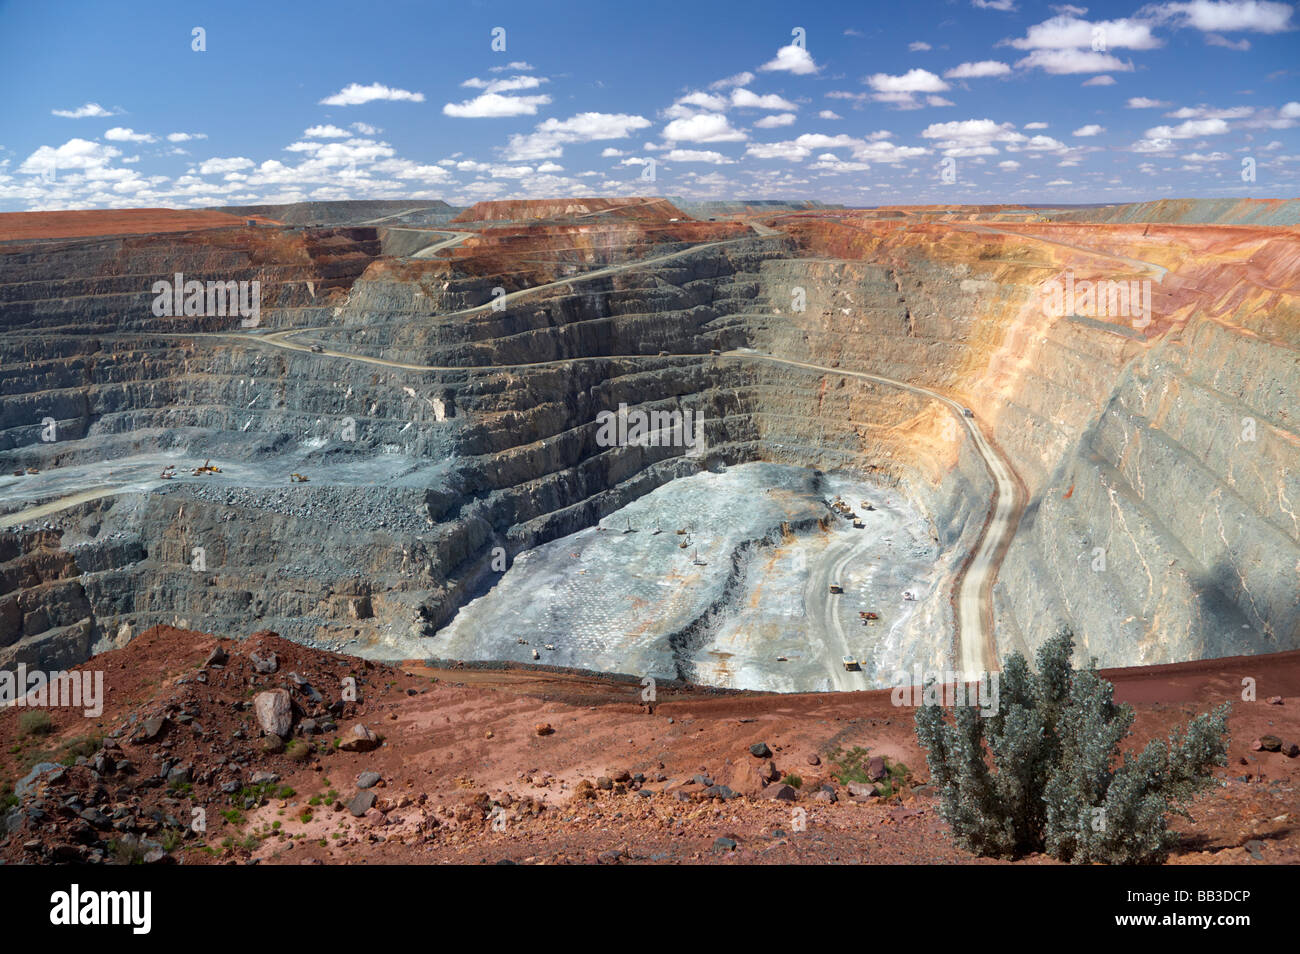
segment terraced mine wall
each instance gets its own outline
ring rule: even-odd
[[[857,472],[903,490],[932,519],[934,539],[959,556],[974,546],[993,490],[988,473],[949,409],[901,387],[853,376],[860,371],[936,390],[967,403],[1023,479],[1029,503],[994,592],[1000,651],[1034,648],[1063,621],[1106,666],[1300,647],[1294,581],[1297,562],[1295,381],[1295,234],[1207,238],[1067,235],[1057,237],[891,222],[802,223],[693,251],[682,241],[556,241],[547,259],[502,273],[503,243],[484,243],[442,261],[382,259],[376,229],[295,230],[0,247],[0,301],[4,301],[0,465],[42,474],[0,478],[8,512],[62,496],[56,474],[114,491],[11,527],[1,535],[0,664],[62,665],[163,621],[238,634],[263,627],[326,647],[372,648],[398,636],[433,636],[461,604],[500,574],[498,558],[584,528],[665,482],[703,468],[758,459]],[[1144,332],[1073,316],[1045,321],[1036,293],[1066,267],[1085,275],[1116,275],[1118,264],[1073,246],[1110,242],[1111,254],[1159,257],[1166,274],[1155,324]],[[264,280],[263,326],[250,333],[213,318],[153,319],[144,289],[175,271]],[[708,455],[692,460],[673,448],[599,446],[595,415],[622,403],[648,410],[691,408],[705,416]],[[211,457],[224,471],[207,479],[163,482],[156,474],[168,460],[186,467]],[[324,352],[280,348],[265,335],[292,327]],[[682,252],[649,267],[579,277],[593,268]],[[557,282],[492,311],[493,290],[530,288]],[[1246,417],[1256,422],[1249,448],[1230,439]],[[57,419],[57,441],[41,440],[44,417]],[[309,484],[288,484],[289,470],[311,474]],[[1105,551],[1105,571],[1092,570],[1095,548]],[[750,348],[751,358],[707,353]]]

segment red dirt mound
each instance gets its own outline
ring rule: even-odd
[[[140,209],[0,213],[0,241],[159,233],[239,226],[246,224],[246,218],[219,212],[195,210],[158,209]],[[277,224],[273,220],[251,217],[262,224]]]

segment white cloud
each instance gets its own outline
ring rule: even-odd
[[[1251,47],[1250,41],[1244,38],[1234,41],[1217,33],[1207,33],[1204,38],[1206,45],[1221,47],[1240,52],[1248,51]]]
[[[670,141],[711,142],[744,141],[747,137],[743,132],[731,127],[726,116],[715,113],[702,113],[688,118],[676,119],[666,125],[663,132],[663,139]]]
[[[464,81],[461,85],[467,88],[479,89],[489,93],[496,93],[516,91],[527,89],[534,89],[549,81],[545,78],[533,76],[516,76],[504,79],[485,80],[475,77]]]
[[[731,92],[731,105],[738,108],[753,108],[770,110],[793,111],[797,110],[797,106],[776,94],[758,95],[747,89],[737,88]]]
[[[711,89],[722,89],[734,86],[747,86],[756,78],[752,72],[745,71],[719,80],[709,85]]]
[[[447,116],[458,118],[497,118],[524,115],[535,115],[539,106],[548,105],[551,101],[551,96],[544,94],[529,96],[508,96],[490,92],[458,104],[450,103],[445,104],[442,111]]]
[[[1152,34],[1150,24],[1137,19],[1123,19],[1096,21],[1083,20],[1072,14],[1081,11],[1077,7],[1029,28],[1025,37],[1004,41],[1014,48],[1025,50],[1092,50],[1096,40],[1104,41],[1104,49],[1121,49],[1148,50],[1161,47],[1164,43]]]
[[[1013,160],[1005,160],[998,163],[999,168],[1009,171],[1013,171],[1019,168],[1021,164],[1017,161]]]
[[[1073,131],[1072,135],[1076,137],[1093,137],[1105,131],[1105,127],[1095,124],[1087,124]]]
[[[923,41],[915,41],[909,44],[909,51],[914,52],[923,52],[932,50],[931,45]]]
[[[505,150],[506,157],[511,160],[556,158],[561,155],[565,144],[589,141],[626,138],[635,130],[643,129],[652,125],[649,120],[638,115],[584,112],[564,120],[550,118],[537,125],[533,133],[512,135]]]
[[[167,140],[174,143],[207,139],[207,135],[201,133],[195,134],[180,132],[176,132],[166,135]]]
[[[733,160],[716,151],[683,149],[672,149],[661,157],[667,161],[688,162],[700,162],[714,164],[733,164]]]
[[[350,134],[345,130],[336,126],[328,124],[323,124],[310,127],[304,130],[304,136],[311,138],[347,138]]]
[[[52,109],[52,115],[65,118],[101,118],[121,114],[123,110],[116,108],[108,110],[96,103],[88,102],[79,107],[69,110]]]
[[[972,0],[972,6],[981,9],[988,9],[1003,12],[1011,12],[1017,9],[1014,0]]]
[[[1030,141],[1021,133],[1017,132],[1011,123],[998,123],[986,118],[932,124],[920,133],[923,138],[937,140],[936,145],[947,157],[969,157],[999,154],[995,143],[1014,145]]]
[[[23,174],[41,174],[53,169],[57,171],[72,169],[90,170],[102,168],[122,153],[114,147],[75,137],[56,148],[42,145],[32,153],[16,171]]]
[[[156,137],[147,133],[136,133],[133,129],[122,127],[113,127],[104,132],[104,138],[111,141],[153,143],[157,141]]]
[[[862,162],[895,163],[929,153],[927,148],[898,146],[883,139],[889,133],[881,131],[863,139],[841,134],[834,136],[812,133],[803,134],[792,140],[772,143],[752,143],[747,147],[746,154],[756,159],[783,159],[789,161],[800,161],[810,156],[816,150],[849,148],[853,158]],[[829,158],[824,155],[818,158],[827,161],[837,158],[832,153]]]
[[[489,72],[495,72],[518,71],[530,71],[536,68],[532,65],[523,61],[512,61],[512,62],[499,66],[490,67]]]
[[[1111,76],[1103,74],[1090,78],[1081,85],[1086,87],[1091,86],[1111,86],[1116,84],[1116,80]]]
[[[1011,73],[1011,67],[1004,63],[992,60],[974,62],[965,62],[945,72],[944,77],[951,79],[964,79],[989,77],[1005,75]]]
[[[798,119],[794,113],[780,113],[767,116],[760,119],[754,123],[755,128],[777,128],[791,125]]]
[[[227,173],[253,167],[253,161],[243,157],[232,157],[230,158],[217,158],[206,160],[199,165],[199,175],[210,175]]]
[[[799,75],[805,75],[817,73],[819,68],[811,56],[804,47],[792,44],[780,48],[774,58],[760,67],[761,71],[784,71]]]
[[[1170,105],[1168,102],[1146,97],[1132,97],[1127,100],[1126,107],[1131,109],[1158,108]]]
[[[1108,53],[1079,49],[1036,49],[1027,56],[1016,62],[1016,66],[1028,69],[1038,68],[1055,75],[1064,75],[1084,73],[1100,73],[1110,71],[1126,72],[1133,70],[1133,66]]]
[[[695,91],[676,99],[674,106],[693,107],[712,112],[721,112],[727,109],[730,101],[724,96],[715,95],[701,91]],[[683,118],[693,114],[692,110],[668,110],[673,118]]]
[[[622,150],[612,147],[608,147],[601,151],[601,158],[607,158],[620,157],[625,154]]]
[[[839,120],[843,118],[840,115],[831,110],[827,109],[828,110],[823,110],[818,113],[818,118],[825,120]]]
[[[1232,157],[1227,153],[1221,152],[1215,152],[1208,154],[1202,154],[1197,152],[1193,152],[1183,156],[1184,160],[1191,162],[1214,162],[1227,160]]]
[[[1031,122],[1025,124],[1023,128],[1027,130],[1036,130],[1049,128],[1049,124],[1042,122]]]
[[[1176,139],[1193,138],[1210,135],[1220,135],[1228,132],[1229,128],[1226,122],[1222,118],[1189,120],[1174,127],[1166,125],[1154,127],[1146,131],[1145,138],[1149,140]]]
[[[874,74],[866,79],[867,84],[878,92],[904,92],[908,93],[925,92],[937,92],[949,89],[949,85],[942,80],[939,76],[924,69],[915,68],[904,74],[894,75],[882,73]]]
[[[424,102],[423,93],[388,87],[378,83],[374,83],[367,86],[353,83],[345,87],[339,92],[319,101],[319,105],[338,106],[347,106],[360,105],[374,101],[397,101]]]
[[[1192,0],[1192,2],[1176,2],[1148,5],[1137,12],[1139,16],[1159,22],[1169,22],[1176,27],[1189,27],[1203,31],[1249,31],[1269,34],[1282,32],[1292,29],[1290,21],[1294,11],[1289,4],[1262,0]]]
[[[363,135],[370,136],[379,134],[382,130],[375,126],[362,122],[353,122],[349,128]]]

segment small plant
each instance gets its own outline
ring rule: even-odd
[[[998,714],[985,718],[975,706],[956,707],[949,722],[940,706],[921,706],[916,713],[916,733],[927,754],[931,775],[941,794],[941,813],[962,845],[976,854],[1009,857],[1038,851],[1074,863],[1145,864],[1162,861],[1178,839],[1166,827],[1166,814],[1183,814],[1196,793],[1216,784],[1211,768],[1226,764],[1228,704],[1195,718],[1167,740],[1151,740],[1138,755],[1119,754],[1119,745],[1129,734],[1135,717],[1130,706],[1114,704],[1113,687],[1092,668],[1076,671],[1072,668],[1073,633],[1064,627],[1039,648],[1035,674],[1020,653],[1011,654],[1000,678]]]
[[[801,789],[803,782],[802,778],[795,774],[786,774],[782,779],[782,783],[789,785],[796,789]]]
[[[310,807],[303,807],[299,813],[298,817],[301,822],[305,824],[311,822],[313,818],[313,813]]]
[[[30,710],[21,714],[19,718],[19,728],[20,736],[29,737],[42,737],[51,734],[56,728],[48,712],[41,710]]]

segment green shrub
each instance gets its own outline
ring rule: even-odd
[[[920,706],[916,714],[916,733],[927,754],[932,780],[941,793],[941,813],[961,845],[976,854],[1007,857],[1043,851],[1058,859],[1078,863],[1144,864],[1162,861],[1177,839],[1166,827],[1167,813],[1186,814],[1186,806],[1199,791],[1216,784],[1210,770],[1226,763],[1228,704],[1192,720],[1181,734],[1175,730],[1168,742],[1153,739],[1136,757],[1118,752],[1134,721],[1132,708],[1113,702],[1113,686],[1092,669],[1077,671],[1072,668],[1073,634],[1064,627],[1039,649],[1035,674],[1019,652],[1010,656],[1000,678],[997,714],[986,718],[975,706],[957,707],[950,722],[940,706]]]
[[[21,714],[19,718],[19,728],[21,736],[45,736],[53,732],[55,728],[53,721],[48,712],[41,710],[30,710]]]

